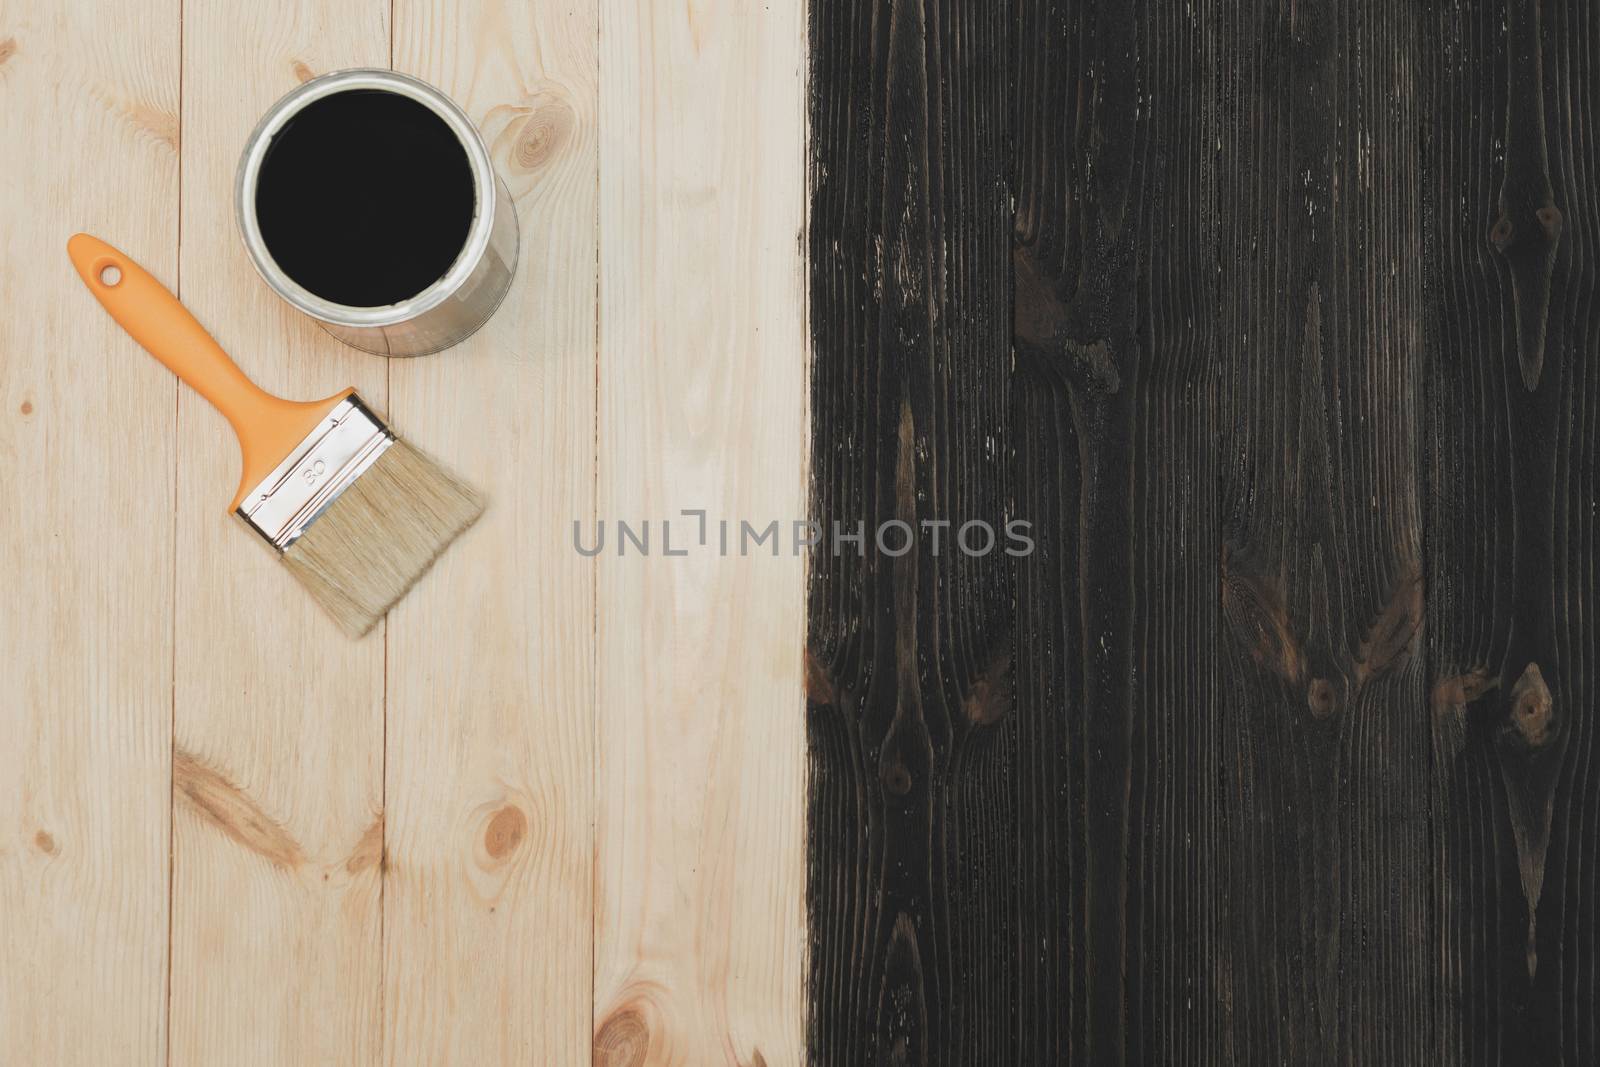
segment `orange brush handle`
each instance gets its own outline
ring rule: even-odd
[[[304,440],[328,412],[354,390],[348,389],[328,399],[312,402],[289,401],[266,392],[251,382],[177,298],[130,258],[100,239],[81,233],[68,240],[68,255],[88,288],[124,330],[228,418],[238,438],[242,457],[241,483],[230,512]]]

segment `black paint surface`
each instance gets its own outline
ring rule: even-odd
[[[342,305],[369,307],[398,302],[420,293],[450,269],[464,243],[474,215],[474,185],[466,153],[448,126],[424,106],[402,95],[376,90],[344,90],[314,102],[293,117],[273,138],[260,169],[256,204],[261,234],[272,256],[286,274],[312,293]]]
[[[808,1043],[815,1064],[1591,1064],[1600,1062],[1600,461],[1600,326],[1593,205],[1600,194],[1600,8],[1580,0],[1018,0],[812,0],[810,269],[813,511],[823,523],[1031,520],[1038,551],[1023,559],[939,554],[817,553],[808,598]]]

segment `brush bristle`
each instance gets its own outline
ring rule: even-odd
[[[397,440],[331,504],[283,554],[285,565],[344,630],[356,637],[366,634],[429,568],[450,543],[477,520],[484,509],[484,497],[423,454]]]

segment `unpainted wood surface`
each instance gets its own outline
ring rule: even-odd
[[[595,1063],[610,1066],[657,1064],[786,1064],[801,1062],[803,738],[801,684],[803,559],[792,551],[792,522],[803,517],[804,362],[802,248],[804,217],[802,17],[795,5],[637,5],[608,0],[601,5],[599,378],[597,518],[611,523],[597,572],[596,627]],[[618,541],[618,521],[653,528],[649,557]],[[741,522],[762,531],[776,520],[779,537],[742,554]],[[731,529],[727,556],[721,552],[723,522]]]
[[[27,1064],[86,1063],[162,1064],[166,1061],[167,879],[173,619],[174,381],[73,288],[64,242],[76,230],[118,228],[124,246],[159,275],[171,279],[177,265],[178,187],[177,130],[179,40],[176,2],[158,0],[101,17],[94,10],[9,2],[0,7],[0,194],[6,208],[0,250],[0,506],[0,654],[4,664],[0,716],[0,1046],[5,1059]]]
[[[267,548],[225,514],[238,474],[237,450],[225,419],[185,386],[178,401],[176,635],[173,722],[172,977],[169,1009],[173,1064],[372,1061],[381,1042],[381,884],[372,854],[382,849],[384,654],[382,638],[351,643],[299,591]],[[233,214],[232,183],[239,152],[262,111],[308,75],[347,66],[388,64],[389,6],[381,2],[237,5],[209,0],[186,0],[183,15],[183,221],[178,275],[162,278],[248,374],[270,391],[291,397],[322,397],[352,384],[381,410],[386,406],[385,365],[334,341],[271,294],[241,255]],[[100,235],[117,244],[116,228]]]
[[[467,342],[439,357],[390,363],[390,414],[396,424],[473,474],[492,502],[468,541],[441,560],[434,574],[388,617],[384,914],[384,1063],[580,1064],[589,1058],[593,812],[594,565],[571,549],[569,523],[594,507],[597,135],[595,7],[442,0],[400,0],[394,7],[394,67],[441,87],[476,119],[516,205],[522,247],[512,291],[493,319]]]
[[[8,507],[0,579],[16,598],[0,622],[7,680],[0,853],[0,1060],[43,1064],[798,1063],[801,1019],[800,559],[677,562],[589,559],[573,549],[571,522],[594,520],[602,485],[615,512],[702,505],[739,516],[800,517],[803,479],[801,36],[797,10],[753,18],[732,8],[653,15],[617,5],[613,19],[612,153],[601,154],[600,9],[450,0],[127,6],[63,2],[0,8],[0,123],[5,194],[3,288],[14,313],[4,325],[1,482]],[[341,347],[272,297],[250,270],[233,225],[233,166],[260,112],[300,81],[350,65],[394,66],[439,84],[477,121],[516,204],[523,237],[516,283],[492,323],[449,354],[397,365]],[[79,228],[106,236],[148,265],[266,388],[315,397],[353,383],[404,435],[488,491],[490,510],[370,639],[350,643],[300,594],[264,548],[222,512],[238,465],[226,425],[96,310],[65,262],[64,239]],[[608,571],[617,624],[597,645],[598,575]],[[617,314],[601,361],[603,268]],[[643,1045],[630,1035],[647,1002],[662,1006]],[[617,212],[602,256],[601,188]],[[617,755],[609,770],[597,768],[597,732]]]

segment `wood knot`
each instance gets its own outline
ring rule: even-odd
[[[1463,707],[1498,686],[1499,681],[1486,667],[1476,667],[1463,674],[1446,678],[1438,682],[1433,691],[1433,703],[1436,714],[1443,714],[1453,708]]]
[[[904,796],[909,793],[912,786],[912,776],[905,764],[897,758],[885,765],[882,774],[882,779],[885,786],[890,792],[897,796]]]
[[[1004,717],[1012,702],[1011,669],[1011,643],[1009,635],[999,642],[984,671],[976,680],[963,702],[962,709],[967,720],[975,726],[988,726],[997,723]]]
[[[595,1033],[592,1060],[594,1067],[639,1067],[646,1062],[650,1043],[650,1033],[643,1014],[630,1007],[620,1009],[607,1018]]]
[[[118,108],[123,117],[144,135],[149,137],[176,153],[180,146],[180,122],[176,114],[157,107],[135,102],[126,102]]]
[[[1018,245],[1013,248],[1013,342],[1024,348],[1040,349],[1048,346],[1063,327],[1065,309],[1029,247]]]
[[[1109,395],[1119,392],[1122,384],[1111,344],[1108,340],[1100,339],[1085,344],[1067,338],[1064,343],[1068,352],[1073,358],[1073,365],[1087,386],[1093,390]]]
[[[17,53],[18,49],[17,42],[13,36],[0,41],[0,66],[8,61]]]
[[[182,749],[174,749],[172,768],[175,798],[184,801],[200,819],[214,827],[243,848],[284,869],[295,870],[304,862],[304,852],[286,827],[270,814],[246,791],[234,783],[221,771]]]
[[[310,66],[302,60],[296,59],[291,64],[291,70],[298,82],[303,84],[316,76]]]
[[[1312,679],[1307,688],[1307,704],[1313,716],[1318,719],[1324,719],[1336,712],[1338,702],[1336,689],[1328,679],[1319,677]]]
[[[831,706],[839,704],[839,694],[824,664],[815,652],[809,648],[805,652],[804,673],[804,687],[806,699],[813,704],[824,706]]]
[[[346,872],[353,877],[371,868],[385,869],[386,862],[384,816],[380,813],[365,831],[345,863]]]
[[[57,845],[52,835],[41,828],[35,836],[34,843],[37,849],[44,854],[54,856],[57,852]]]
[[[1489,240],[1498,250],[1503,252],[1511,244],[1515,234],[1514,226],[1508,216],[1502,214],[1492,225],[1489,232]]]
[[[1524,385],[1528,392],[1536,391],[1541,381],[1555,266],[1563,228],[1563,214],[1552,201],[1549,189],[1511,187],[1509,183],[1500,192],[1502,211],[1489,231],[1489,240],[1509,268],[1517,342],[1516,353]]]
[[[484,846],[488,855],[495,860],[503,859],[517,847],[526,835],[528,819],[521,809],[514,805],[506,805],[496,812],[489,821],[484,837]]]
[[[1552,204],[1540,208],[1535,212],[1535,216],[1545,236],[1552,241],[1559,239],[1562,233],[1564,222],[1563,216],[1559,208]]]
[[[1425,614],[1423,577],[1419,566],[1414,561],[1403,568],[1394,585],[1388,603],[1372,624],[1358,651],[1355,675],[1358,686],[1364,685],[1396,665],[1413,652],[1419,640]]]
[[[1533,218],[1538,228],[1537,235],[1531,233],[1527,236],[1541,236],[1548,243],[1558,242],[1564,230],[1564,215],[1555,204],[1547,204],[1533,211]],[[1508,214],[1501,214],[1492,225],[1489,232],[1489,240],[1499,252],[1504,253],[1515,244],[1524,234],[1520,233]]]
[[[1552,696],[1537,663],[1530,663],[1513,686],[1511,692],[1511,725],[1524,743],[1533,748],[1543,747],[1554,738],[1555,728]]]
[[[19,409],[20,413],[24,416],[30,415],[34,410],[34,406],[31,401],[26,399],[22,401]]]
[[[1486,667],[1478,666],[1456,675],[1442,679],[1435,685],[1432,694],[1433,716],[1436,738],[1446,759],[1455,759],[1466,745],[1467,705],[1498,686],[1499,678]]]
[[[1306,657],[1291,627],[1280,581],[1267,576],[1255,576],[1230,567],[1229,548],[1224,546],[1220,562],[1220,597],[1224,617],[1236,639],[1256,663],[1270,669],[1292,685],[1297,685],[1305,676],[1307,668]]]
[[[564,148],[570,140],[575,121],[575,115],[570,105],[563,99],[534,107],[524,118],[515,136],[510,153],[510,166],[523,173],[532,173],[541,169]]]

